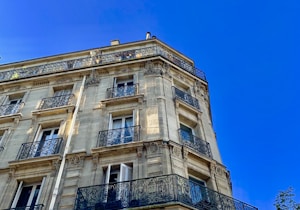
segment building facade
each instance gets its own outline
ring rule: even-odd
[[[257,209],[232,197],[230,174],[222,162],[213,129],[207,81],[203,72],[195,68],[193,61],[184,55],[147,33],[146,40],[123,44],[116,40],[111,42],[110,46],[2,65],[0,67],[0,190],[0,209],[63,209],[68,210],[123,209]]]

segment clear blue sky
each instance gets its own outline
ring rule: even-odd
[[[214,124],[223,161],[231,172],[234,197],[265,210],[274,209],[273,202],[279,190],[294,186],[298,201],[300,196],[300,157],[299,153],[300,147],[300,84],[299,80],[300,74],[300,2],[296,0],[255,0],[247,1],[237,0],[217,1],[187,0],[183,1],[141,0],[111,0],[107,1],[93,0],[49,0],[39,1],[35,0],[17,1],[1,1],[0,12],[0,64],[109,45],[111,39],[120,39],[121,43],[145,39],[145,33],[149,31],[160,39],[193,59],[197,67],[205,71],[209,82],[210,93]]]

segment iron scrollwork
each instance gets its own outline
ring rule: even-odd
[[[158,204],[164,204],[178,202],[200,210],[258,210],[256,208],[233,198],[212,190],[195,182],[175,174],[166,175],[122,182],[84,187],[79,188],[77,192],[76,201],[74,210],[80,210],[87,209],[96,210],[121,209],[146,206]]]

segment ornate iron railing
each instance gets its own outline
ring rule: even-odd
[[[77,69],[82,68],[118,62],[140,58],[159,55],[165,58],[180,67],[184,70],[205,81],[206,79],[204,72],[196,68],[191,64],[180,57],[176,55],[171,51],[159,45],[154,45],[150,47],[121,51],[113,53],[107,54],[101,54],[95,51],[92,55],[88,57],[75,59],[66,61],[62,61],[50,63],[29,67],[24,67],[0,72],[0,82],[26,78],[54,73]]]
[[[0,116],[10,115],[14,114],[19,113],[24,104],[23,101],[22,103],[14,104],[1,105],[0,108]]]
[[[128,96],[133,96],[137,94],[138,88],[138,84],[133,84],[135,85],[127,85],[118,87],[110,88],[107,89],[107,98],[116,98]]]
[[[6,209],[4,210],[42,210],[44,206],[43,204],[36,204],[38,205],[28,206],[22,207],[18,207]]]
[[[54,96],[56,97],[43,98],[38,108],[40,110],[44,109],[55,108],[63,106],[70,105],[73,103],[74,95],[72,94],[67,94],[69,95]]]
[[[161,204],[162,205],[168,205],[168,203],[178,202],[200,210],[257,210],[257,208],[212,190],[197,183],[177,175],[173,174],[171,175],[167,175],[154,177],[122,182],[84,187],[78,188],[74,210],[106,210],[131,208],[138,207]]]
[[[140,137],[140,126],[132,126],[130,127],[115,129],[100,131],[98,135],[98,138],[97,147],[109,146],[113,145],[124,144],[126,143],[139,141]]]
[[[210,145],[209,143],[196,136],[192,135],[192,134],[181,129],[179,129],[179,134],[182,144],[194,150],[199,153],[203,154],[210,158],[212,158],[212,155]]]
[[[43,141],[36,141],[22,144],[17,156],[17,160],[25,159],[29,158],[46,156],[59,153],[62,142],[62,138],[53,138],[55,139],[51,139]]]
[[[175,98],[180,100],[190,105],[199,110],[200,110],[200,107],[198,99],[197,99],[193,97],[189,94],[173,86],[174,94],[174,96]]]

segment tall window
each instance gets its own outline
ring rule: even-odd
[[[117,97],[130,96],[135,94],[135,89],[133,80],[133,76],[132,75],[127,77],[123,77],[115,78],[114,80],[113,97]]]
[[[2,107],[4,109],[2,110],[3,114],[1,115],[8,115],[17,113],[19,111],[20,105],[22,101],[24,94],[25,93],[21,93],[19,94],[9,95],[5,101]]]
[[[188,141],[192,143],[194,142],[193,136],[193,132],[192,128],[189,127],[185,125],[181,124],[180,125],[180,135],[182,140],[184,141]]]
[[[133,125],[134,125],[133,119],[133,115],[132,114],[130,115],[114,117],[111,117],[110,126],[110,134],[108,137],[108,145],[120,144],[127,143],[133,141],[134,133],[134,129]]]
[[[34,157],[45,156],[53,154],[57,153],[56,152],[57,147],[58,143],[58,134],[59,128],[55,127],[57,128],[52,128],[42,129],[40,133],[40,135],[38,139],[35,153]]]
[[[191,177],[189,177],[189,181],[190,191],[191,199],[193,204],[197,204],[202,201],[209,201],[208,198],[208,193],[207,191],[205,182],[201,180]]]
[[[23,210],[30,210],[39,209],[38,206],[42,204],[39,204],[39,198],[41,193],[42,183],[44,182],[44,178],[42,182],[34,183],[26,183],[22,181],[19,184],[19,186],[14,198],[11,208]]]
[[[128,201],[129,197],[130,185],[127,181],[132,180],[132,166],[128,164],[124,164],[122,163],[119,165],[110,165],[104,170],[105,178],[104,183],[108,185],[106,189],[108,191],[104,194],[107,194],[107,198],[104,199],[108,202],[121,201],[123,202]]]

